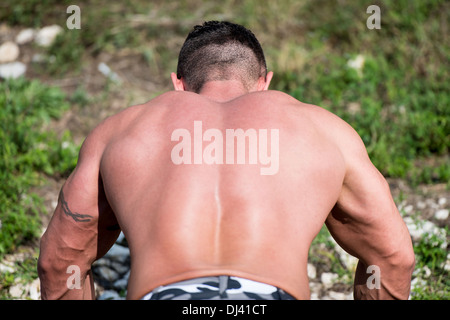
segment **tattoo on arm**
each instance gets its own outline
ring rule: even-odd
[[[63,191],[62,188],[59,196],[59,200],[61,204],[62,209],[65,215],[73,218],[74,221],[79,222],[87,222],[91,221],[93,217],[91,215],[85,214],[75,213],[71,211],[69,207],[67,202],[65,200]]]

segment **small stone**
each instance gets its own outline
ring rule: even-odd
[[[449,271],[450,271],[450,252],[448,255],[447,253],[447,258],[445,263],[443,267],[444,270]]]
[[[426,208],[426,203],[422,201],[418,201],[416,205],[418,209],[422,210]]]
[[[9,288],[9,293],[11,297],[18,299],[22,299],[25,297],[23,296],[27,294],[27,286],[21,283],[18,283],[13,285]]]
[[[102,62],[98,65],[98,71],[100,72],[106,77],[114,82],[119,83],[121,83],[121,79],[119,75],[113,71],[111,70],[109,66]]]
[[[438,203],[440,206],[444,206],[447,202],[447,199],[445,197],[441,197],[440,199],[439,197]]]
[[[319,300],[320,296],[320,291],[321,293],[322,287],[323,287],[321,283],[311,281],[309,284],[310,290],[310,299],[315,300]]]
[[[6,261],[1,263],[0,264],[0,273],[13,273],[15,271],[14,268],[14,264]]]
[[[326,293],[331,300],[347,300],[347,294],[342,292],[330,291]]]
[[[20,52],[18,47],[14,42],[8,41],[0,45],[0,63],[3,63],[15,61],[18,57]]]
[[[447,209],[441,209],[437,211],[436,210],[434,217],[435,219],[440,220],[446,220],[448,218],[449,214],[449,210]]]
[[[425,288],[427,285],[426,281],[423,279],[419,277],[415,277],[417,278],[412,279],[411,284],[411,288],[412,290],[418,288]]]
[[[439,207],[438,203],[435,202],[434,199],[426,199],[426,202],[428,206],[429,207],[433,209],[438,209]]]
[[[361,104],[357,102],[350,102],[347,107],[350,114],[354,115],[360,112],[361,110]]]
[[[114,288],[118,290],[125,290],[127,287],[128,283],[127,279],[118,279],[120,280],[115,281],[113,285]]]
[[[333,284],[336,279],[337,281],[338,275],[334,273],[325,272],[321,274],[321,281],[323,285],[327,288],[331,287]]]
[[[129,277],[131,272],[129,269],[128,272],[123,276],[123,280],[124,278],[127,282],[129,279]]]
[[[25,64],[21,62],[10,62],[12,63],[2,64],[0,66],[0,78],[5,78],[3,79],[12,78],[19,78],[19,77],[24,75],[27,69]]]
[[[114,244],[104,257],[121,263],[125,263],[129,257],[130,256],[130,252],[129,248],[116,244]]]
[[[307,265],[307,274],[309,279],[315,279],[316,277],[316,269],[314,265],[309,263]]]
[[[99,275],[99,277],[109,282],[114,282],[118,280],[119,278],[119,276],[117,272],[113,270],[108,267],[104,266],[101,266],[96,269],[96,270]]]
[[[120,297],[118,293],[116,291],[112,290],[105,290],[98,298],[98,300],[116,300],[120,299]]]
[[[112,261],[110,267],[111,268],[117,272],[119,274],[124,274],[129,270],[129,266],[126,264],[120,263],[116,261]]]
[[[35,42],[39,45],[43,47],[49,47],[54,42],[56,38],[63,30],[59,25],[50,25],[52,26],[48,26],[44,27],[38,31],[35,38]]]
[[[107,259],[103,257],[99,259],[94,262],[93,265],[95,267],[105,266],[109,267],[110,265],[110,261]]]
[[[29,286],[29,296],[31,300],[40,300],[41,298],[40,282],[39,278],[36,278]]]
[[[357,71],[358,75],[362,76],[362,70],[364,66],[365,62],[365,59],[363,55],[358,55],[353,59],[348,60],[347,64],[348,66],[349,67]]]
[[[320,300],[319,295],[318,293],[311,293],[310,298],[310,300]]]
[[[116,243],[120,245],[126,243],[126,239],[123,232],[121,231],[116,241]]]
[[[406,214],[410,214],[413,210],[415,208],[411,205],[406,205],[408,206],[404,207],[404,209],[403,209]]]
[[[17,44],[22,45],[31,42],[34,38],[35,34],[35,30],[31,28],[27,28],[19,32],[20,33],[16,36],[15,41]]]

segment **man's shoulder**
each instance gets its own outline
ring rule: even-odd
[[[296,118],[306,119],[308,123],[312,125],[320,132],[329,139],[345,149],[350,144],[361,144],[361,139],[358,133],[351,125],[336,114],[328,110],[324,107],[300,101],[289,95],[280,91],[266,91],[275,99],[280,99],[276,101],[283,101],[282,106],[289,109],[289,114]]]
[[[292,112],[297,113],[302,116],[308,117],[311,121],[324,122],[322,121],[329,122],[330,125],[339,124],[345,121],[332,112],[323,107],[299,100],[288,94],[281,91],[273,90],[269,90],[262,92],[258,93],[259,97],[263,100],[275,105],[277,107],[281,107],[286,108],[292,110]]]

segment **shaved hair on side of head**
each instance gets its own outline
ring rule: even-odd
[[[180,51],[177,70],[177,79],[183,78],[189,91],[199,93],[205,83],[209,81],[239,79],[247,89],[262,76],[265,77],[267,73],[267,68],[263,51],[259,42],[251,31],[242,26],[228,22],[209,21],[200,26],[200,25],[195,26],[193,31],[187,37]]]

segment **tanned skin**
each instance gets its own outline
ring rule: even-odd
[[[108,251],[122,230],[128,242],[132,260],[127,299],[138,299],[159,286],[191,278],[215,275],[233,275],[278,286],[298,299],[310,299],[307,271],[308,251],[312,242],[325,222],[333,237],[345,250],[359,259],[355,278],[354,299],[408,299],[414,259],[410,235],[393,201],[387,182],[371,162],[359,136],[346,122],[320,107],[303,103],[281,92],[267,90],[272,76],[271,71],[266,78],[261,78],[248,90],[237,80],[207,82],[199,94],[187,92],[183,79],[172,78],[175,90],[164,94],[144,104],[130,107],[102,122],[88,136],[82,146],[77,167],[62,187],[55,213],[42,239],[38,268],[43,299],[94,299],[91,264]],[[279,129],[279,169],[274,175],[260,175],[260,164],[173,164],[170,152],[177,143],[170,138],[174,130],[184,128],[192,132],[194,121],[202,121],[203,129],[275,129]],[[371,264],[380,268],[381,288],[370,289],[366,281],[372,274],[366,270]],[[68,286],[68,268],[71,264],[79,267],[81,278],[79,289]]]

